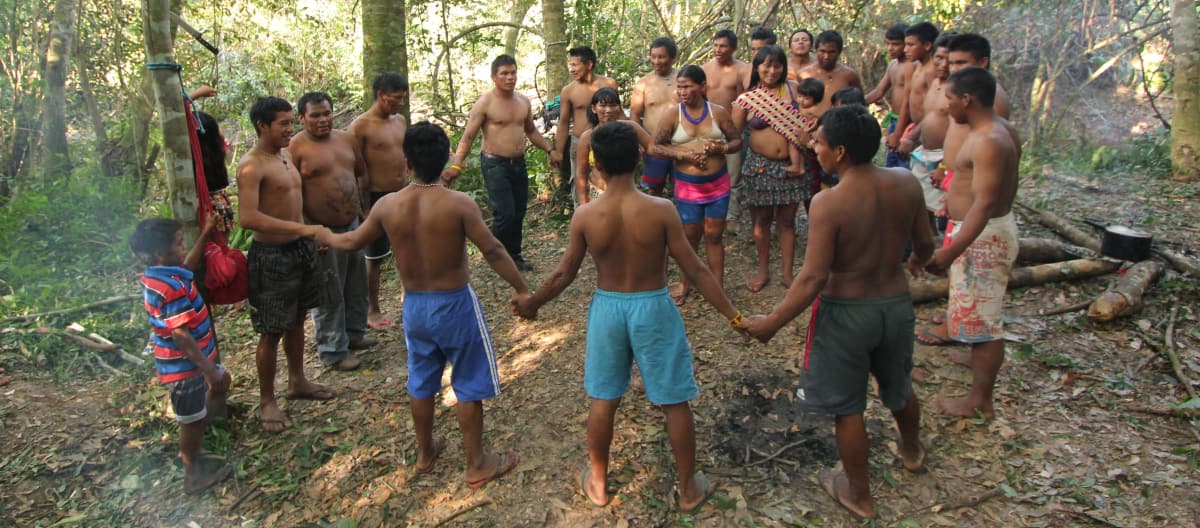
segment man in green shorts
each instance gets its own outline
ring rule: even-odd
[[[814,137],[814,150],[824,171],[840,175],[839,185],[816,195],[811,202],[809,234],[803,267],[780,304],[769,315],[747,317],[748,332],[765,344],[779,329],[813,304],[797,397],[801,409],[835,414],[837,443],[844,471],[821,470],[819,479],[828,494],[858,519],[875,517],[868,482],[868,441],[863,417],[870,373],[877,379],[881,401],[893,412],[901,436],[900,455],[906,470],[922,471],[925,451],[918,439],[920,412],[911,384],[914,316],[906,277],[900,264],[907,242],[912,239],[914,263],[924,264],[932,253],[933,245],[921,188],[906,169],[882,169],[871,164],[883,134],[874,118],[859,104],[828,109]]]
[[[629,387],[632,362],[637,360],[649,401],[662,407],[677,467],[678,483],[677,508],[687,514],[699,510],[716,489],[695,467],[695,436],[689,401],[699,394],[693,373],[691,351],[679,313],[666,290],[666,259],[669,254],[707,300],[740,332],[741,316],[686,239],[678,212],[670,201],[641,193],[635,186],[633,172],[640,157],[638,135],[630,124],[619,121],[595,127],[590,140],[595,162],[594,168],[608,184],[602,196],[579,207],[572,218],[568,244],[561,262],[530,298],[513,300],[514,312],[533,320],[541,306],[556,297],[573,281],[585,256],[590,253],[596,267],[597,289],[589,311],[584,385],[591,400],[588,427],[589,462],[579,473],[576,484],[589,502],[600,507],[611,500],[606,487],[614,419],[620,400]]]

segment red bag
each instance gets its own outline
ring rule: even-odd
[[[208,292],[207,301],[212,304],[233,304],[248,298],[248,266],[246,256],[239,250],[209,241],[205,247],[205,286]]]

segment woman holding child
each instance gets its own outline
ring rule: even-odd
[[[805,165],[800,151],[815,126],[810,118],[801,113],[797,83],[787,80],[788,60],[783,50],[777,46],[764,46],[753,59],[750,84],[753,88],[739,96],[733,104],[732,117],[737,130],[749,127],[749,150],[745,155],[741,174],[744,187],[743,203],[751,208],[753,231],[758,260],[757,274],[747,282],[747,288],[752,292],[761,291],[770,281],[769,262],[771,221],[776,221],[782,260],[781,278],[784,287],[789,287],[793,277],[795,242],[794,222],[798,205],[810,197],[805,175]]]
[[[699,66],[690,65],[678,70],[675,88],[680,101],[676,112],[664,111],[652,155],[674,160],[673,173],[675,203],[687,237],[693,248],[697,249],[702,235],[705,242],[707,263],[719,284],[723,284],[724,254],[723,237],[731,190],[731,181],[725,162],[727,153],[738,152],[742,146],[741,135],[735,127],[728,109],[706,101],[706,75]],[[681,277],[680,282],[672,287],[671,294],[677,304],[682,305],[691,291],[686,277]]]

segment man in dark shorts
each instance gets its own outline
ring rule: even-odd
[[[915,263],[923,264],[934,251],[921,190],[907,170],[878,168],[871,163],[883,135],[877,122],[863,106],[853,105],[826,110],[814,139],[814,149],[824,170],[840,175],[840,185],[815,195],[811,204],[808,240],[803,267],[781,302],[770,315],[747,317],[748,332],[765,344],[778,330],[813,304],[797,397],[801,409],[835,414],[837,445],[845,471],[820,470],[820,482],[830,496],[858,519],[875,517],[868,482],[868,440],[863,417],[870,374],[877,380],[881,400],[893,412],[901,437],[899,452],[904,467],[910,471],[922,471],[925,451],[918,438],[920,409],[911,385],[914,316],[906,277],[900,263],[906,244],[912,239]]]
[[[288,398],[327,400],[337,396],[333,389],[310,382],[304,375],[303,362],[305,332],[303,323],[308,310],[325,304],[330,296],[330,271],[322,266],[311,237],[316,227],[303,224],[302,179],[286,148],[292,135],[293,120],[292,107],[286,100],[273,97],[259,98],[250,111],[250,118],[258,135],[257,145],[241,157],[237,170],[239,197],[239,217],[242,227],[253,231],[254,237],[248,256],[249,301],[253,326],[260,336],[256,354],[256,364],[260,386],[260,406],[257,418],[267,432],[280,432],[290,427],[291,423],[278,406],[274,390],[278,344],[282,337],[288,365]]]

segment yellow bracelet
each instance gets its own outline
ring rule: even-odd
[[[452,164],[448,167],[461,173],[464,169],[460,166],[455,164]]]
[[[743,314],[739,311],[734,317],[729,320],[731,326],[736,328],[741,326],[743,322]]]

